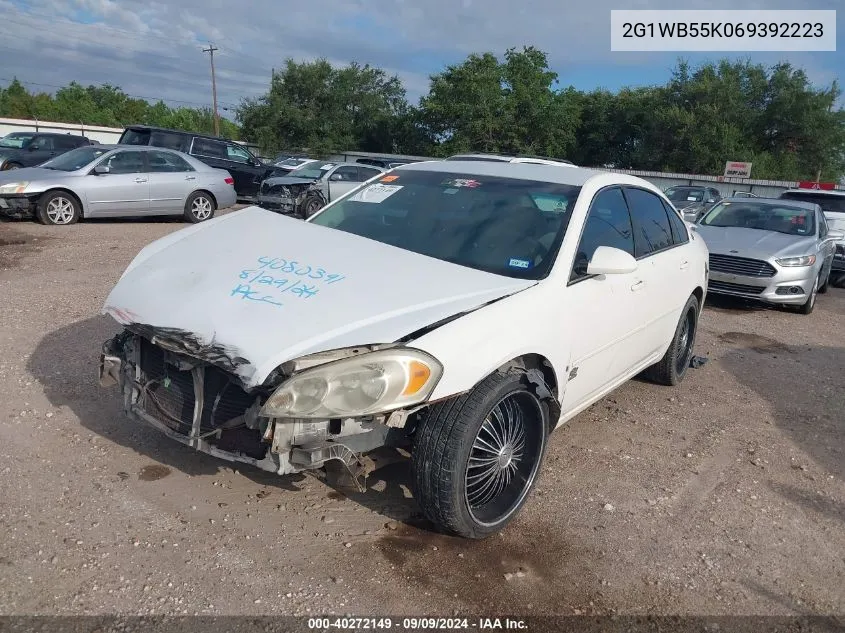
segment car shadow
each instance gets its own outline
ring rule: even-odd
[[[739,383],[754,391],[768,403],[773,413],[773,423],[784,433],[822,470],[845,482],[845,414],[845,390],[842,385],[845,374],[845,348],[802,345],[787,345],[773,340],[767,345],[763,337],[752,335],[740,336],[723,337],[723,341],[732,346],[719,361],[722,367],[733,375]],[[780,489],[779,494],[813,511],[842,518],[843,509],[829,504],[820,506],[820,502],[794,490]]]
[[[747,312],[774,310],[779,308],[773,305],[748,299],[723,295],[708,294],[705,300],[704,310],[712,311],[731,314],[739,314]]]
[[[122,400],[116,388],[101,389],[97,380],[97,367],[103,342],[119,332],[120,328],[109,316],[97,316],[73,323],[49,333],[39,342],[27,362],[27,369],[42,385],[45,395],[53,406],[70,408],[86,429],[119,445],[144,455],[157,462],[190,476],[216,475],[224,468],[235,468],[244,476],[260,485],[295,492],[301,489],[297,484],[305,480],[306,474],[280,476],[243,463],[231,462],[213,457],[176,442],[151,427],[128,420],[122,409]],[[367,481],[368,490],[361,494],[352,482],[319,476],[331,490],[328,494],[336,498],[345,497],[392,520],[404,521],[412,519],[418,511],[415,502],[409,498],[409,471],[407,461],[395,463],[385,459],[386,466],[371,473]],[[377,468],[380,457],[375,460]]]

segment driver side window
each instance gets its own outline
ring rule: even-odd
[[[576,252],[569,283],[577,282],[588,277],[587,266],[595,251],[601,245],[620,249],[634,256],[633,228],[627,204],[620,188],[604,189],[596,195],[588,213]]]

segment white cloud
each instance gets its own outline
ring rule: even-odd
[[[253,0],[238,3],[209,0],[59,0],[0,0],[0,52],[2,59],[0,77],[16,76],[25,81],[48,85],[63,85],[70,81],[117,84],[130,94],[203,104],[210,102],[209,56],[200,50],[208,40],[221,48],[216,55],[219,102],[228,106],[237,105],[241,99],[265,93],[272,68],[281,66],[286,56],[301,60],[324,57],[339,65],[354,60],[380,67],[402,78],[413,100],[428,90],[428,75],[441,69],[444,63],[456,63],[472,52],[491,51],[500,54],[509,47],[531,44],[547,52],[553,67],[562,73],[587,67],[596,70],[595,86],[606,84],[601,68],[613,75],[615,66],[624,66],[632,84],[637,82],[636,67],[667,68],[674,64],[675,55],[610,53],[609,48],[610,8],[618,8],[618,0],[562,3],[558,0],[523,0],[519,3],[503,0],[345,0],[310,0],[281,3],[274,0]],[[810,78],[826,84],[843,69],[835,54],[794,54],[787,57],[806,68]],[[741,8],[834,8],[840,0],[747,0]],[[627,0],[625,8],[699,8],[698,0]],[[711,0],[709,8],[735,8],[735,0]],[[771,56],[752,58],[769,61]]]

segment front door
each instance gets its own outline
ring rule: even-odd
[[[143,151],[127,149],[109,155],[97,164],[108,168],[108,172],[103,174],[90,174],[84,177],[88,203],[87,217],[97,217],[148,214],[150,206],[150,186]]]
[[[626,274],[604,275],[589,275],[586,271],[587,264],[598,246],[610,246],[634,254],[633,228],[625,199],[619,187],[612,187],[599,192],[592,202],[576,252],[566,294],[567,306],[562,326],[572,342],[569,370],[563,400],[563,412],[570,412],[590,400],[623,372],[619,369],[636,365],[642,352],[632,334],[640,321],[644,308],[643,291],[647,285],[639,270]]]

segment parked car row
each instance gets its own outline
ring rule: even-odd
[[[87,137],[79,135],[52,133],[26,132],[13,132],[0,139],[0,170],[10,170],[39,165],[53,158],[76,148],[93,144]]]

